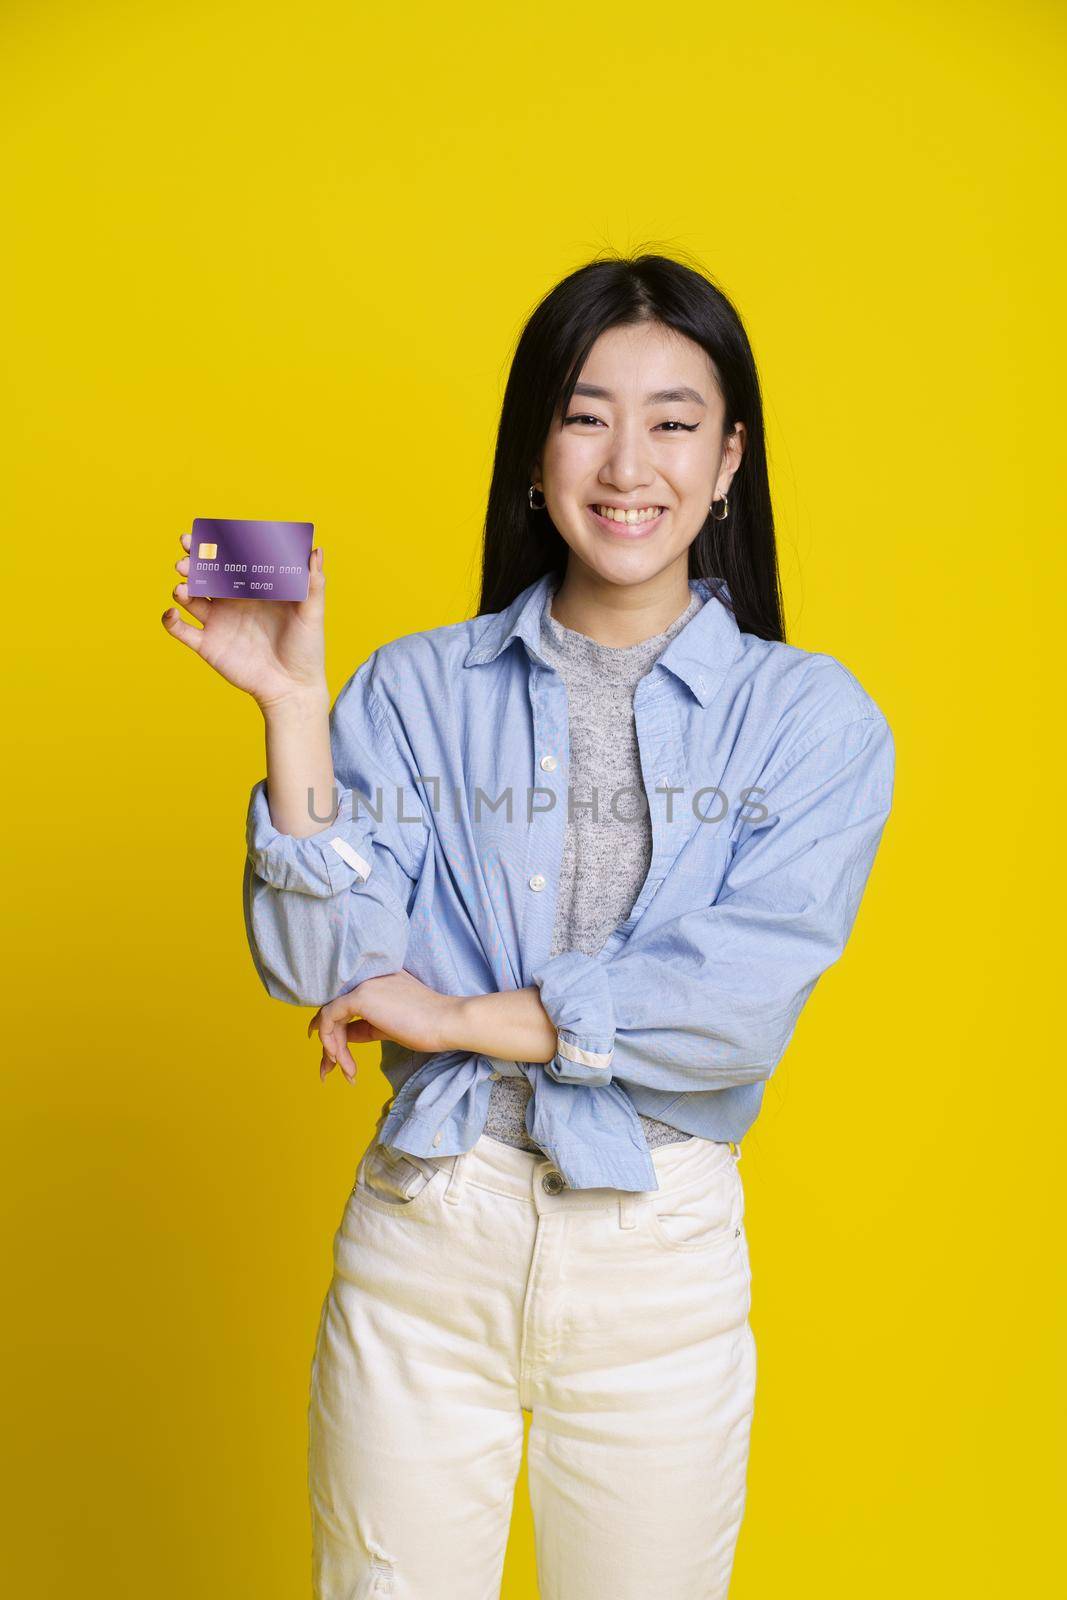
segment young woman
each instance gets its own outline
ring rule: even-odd
[[[339,1226],[312,1367],[309,1464],[315,1594],[321,1600],[484,1600],[498,1593],[527,1409],[539,1586],[545,1600],[713,1600],[726,1595],[744,1506],[756,1363],[739,1146],[817,978],[844,950],[892,802],[894,743],[884,715],[844,664],[784,642],[758,376],[739,315],[702,273],[659,255],[593,262],[565,278],[534,311],[519,341],[506,390],[489,497],[478,616],[384,643],[347,680],[330,712],[325,676],[323,551],[313,551],[308,599],[300,603],[180,600],[203,628],[166,613],[166,628],[258,704],[266,721],[267,776],[251,790],[244,888],[248,937],[261,981],[278,1000],[314,1007],[322,1070],[355,1074],[350,1045],[379,1039],[390,1089]]]

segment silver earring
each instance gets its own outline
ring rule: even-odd
[[[547,502],[542,492],[531,483],[528,489],[528,501],[531,510],[536,511],[544,510]],[[540,495],[540,503],[536,504],[534,498],[535,494]]]
[[[709,509],[712,515],[713,520],[721,521],[726,520],[728,513],[728,497],[724,494],[721,502],[724,508],[721,516],[715,514],[715,507],[719,502],[713,501]]]

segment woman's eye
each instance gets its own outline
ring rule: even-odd
[[[672,419],[657,426],[669,431],[684,431],[689,432],[696,431],[700,424],[688,424]],[[574,414],[564,419],[564,425],[575,423],[585,423],[602,424],[602,420],[590,414]]]

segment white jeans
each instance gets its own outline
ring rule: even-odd
[[[541,1600],[719,1600],[726,1595],[743,1511],[756,1372],[743,1190],[732,1147],[695,1138],[652,1149],[660,1189],[637,1194],[610,1188],[567,1190],[547,1157],[483,1136],[467,1154],[427,1159],[403,1156],[370,1141],[334,1240],[334,1273],[322,1309],[311,1376],[308,1458],[315,1600],[497,1600],[524,1434],[522,1409],[531,1412],[528,1469]]]

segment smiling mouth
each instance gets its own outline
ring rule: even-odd
[[[631,509],[616,508],[591,502],[587,509],[596,522],[613,533],[634,534],[643,533],[657,525],[667,509],[661,506],[636,507]]]

